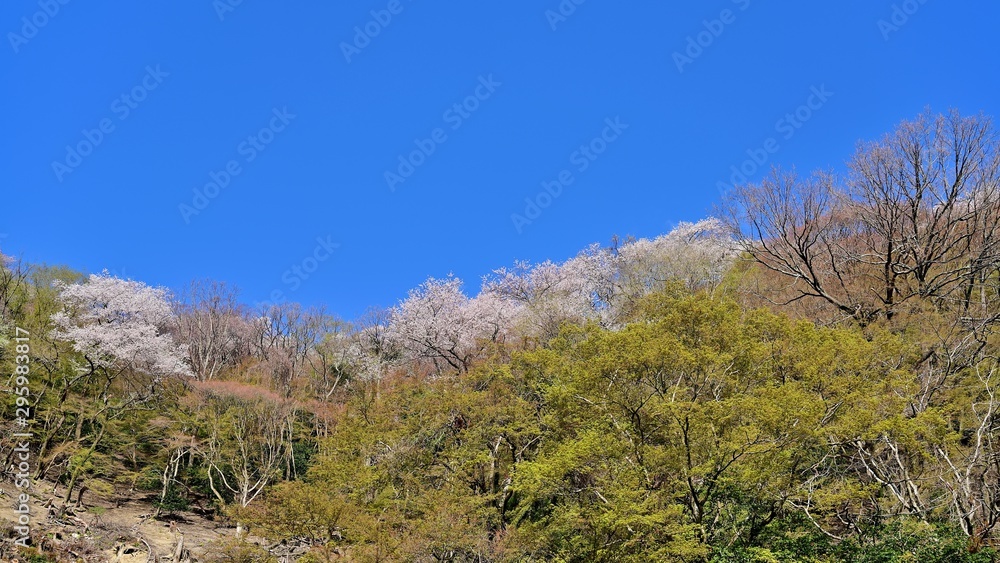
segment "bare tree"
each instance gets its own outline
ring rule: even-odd
[[[902,123],[896,131],[879,141],[861,144],[850,165],[851,171],[847,187],[859,225],[859,259],[872,281],[871,291],[878,307],[891,317],[899,304],[913,298],[933,299],[940,307],[953,308],[956,303],[968,308],[972,290],[983,277],[983,273],[996,268],[1000,241],[998,235],[998,156],[996,135],[989,120],[983,117],[963,117],[953,111],[946,115],[932,116],[926,112],[915,120]]]
[[[0,253],[0,329],[12,322],[16,313],[25,299],[28,282],[29,267],[23,261],[6,256]]]
[[[874,313],[861,296],[853,280],[857,275],[857,253],[850,248],[852,222],[847,211],[848,202],[836,187],[832,176],[820,173],[804,181],[795,174],[775,170],[762,183],[737,186],[724,202],[723,218],[741,249],[760,265],[789,279],[789,296],[780,303],[786,304],[805,298],[819,298],[844,314],[864,320]]]
[[[221,503],[226,504],[228,495],[242,508],[252,503],[271,482],[279,477],[291,437],[288,423],[289,417],[294,416],[294,408],[284,399],[272,393],[262,392],[260,388],[232,382],[199,383],[198,389],[203,393],[205,417],[203,421],[207,428],[204,456],[207,462],[209,483],[212,492]],[[237,533],[242,533],[242,526],[238,523]]]
[[[970,380],[975,387],[968,413],[971,424],[964,430],[962,439],[957,444],[945,442],[935,445],[935,455],[942,462],[938,479],[947,492],[952,514],[966,534],[981,543],[987,539],[1000,520],[1000,445],[997,434],[1000,429],[1000,421],[997,416],[1000,409],[1000,398],[998,392],[1000,385],[1000,371],[995,359],[988,359],[971,370]]]
[[[848,178],[841,180],[829,174],[818,174],[806,180],[777,170],[761,183],[739,186],[724,201],[724,219],[745,253],[762,266],[789,279],[790,286],[784,303],[804,298],[818,298],[840,312],[863,322],[891,317],[913,298],[930,301],[935,308],[969,310],[978,295],[981,306],[989,302],[983,291],[996,291],[985,286],[1000,264],[1000,153],[993,124],[985,117],[963,117],[954,111],[946,115],[921,114],[916,120],[903,122],[896,130],[879,141],[860,144],[851,162]],[[979,310],[976,316],[993,320],[994,312]]]
[[[180,340],[187,344],[188,357],[194,372],[199,380],[212,380],[224,369],[235,365],[248,354],[251,334],[250,325],[244,308],[239,304],[237,290],[224,282],[194,281],[178,305],[176,329]]]
[[[322,339],[328,318],[319,310],[304,310],[298,303],[284,303],[266,306],[252,322],[251,352],[275,388],[280,389],[288,396],[291,392],[293,383],[302,373],[309,353]]]
[[[353,328],[347,323],[330,319],[322,338],[307,355],[306,360],[309,366],[314,395],[323,401],[329,401],[332,395],[345,383],[355,377],[358,371],[358,364],[353,350],[354,346],[354,339]]]

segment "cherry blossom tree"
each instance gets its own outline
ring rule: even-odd
[[[632,240],[613,248],[593,244],[572,258],[562,263],[547,261],[533,265],[524,261],[516,262],[512,268],[499,268],[485,279],[482,292],[518,306],[514,324],[528,335],[544,338],[555,336],[561,323],[595,321],[607,327],[619,326],[639,298],[663,288],[669,280],[679,280],[691,289],[711,288],[719,283],[725,270],[732,264],[736,254],[736,248],[721,222],[711,218],[694,223],[681,223],[669,233],[652,239]]]
[[[441,280],[430,278],[393,309],[389,325],[389,336],[400,348],[405,359],[429,359],[439,371],[446,367],[462,371],[467,370],[471,362],[482,349],[482,342],[495,339],[504,332],[502,316],[503,305],[485,298],[481,300],[471,300],[461,291],[462,281],[454,276]]]
[[[60,281],[55,282],[61,310],[52,315],[53,338],[70,343],[73,349],[83,355],[87,365],[79,367],[75,376],[64,381],[60,404],[64,416],[76,420],[76,438],[64,504],[68,503],[76,485],[110,429],[130,413],[149,408],[162,393],[164,377],[193,375],[185,360],[185,350],[175,342],[168,331],[175,321],[166,290],[135,281],[116,278],[106,273],[91,275],[85,283],[68,284]],[[76,389],[86,401],[72,406],[63,405],[71,389]],[[89,444],[85,447],[81,431],[85,427],[90,429]]]
[[[155,376],[180,375],[193,375],[184,358],[184,349],[175,342],[168,330],[175,320],[166,289],[147,285],[141,282],[116,278],[106,273],[91,275],[85,284],[68,284],[56,282],[63,310],[51,316],[55,328],[54,335],[57,339],[72,342],[75,350],[83,354],[92,365],[114,371],[133,370]]]
[[[368,310],[357,322],[348,351],[349,357],[356,367],[358,378],[367,381],[380,380],[385,374],[387,369],[401,357],[401,350],[395,334],[389,329],[394,310],[381,308],[374,308]]]
[[[722,222],[712,217],[695,223],[681,222],[670,232],[652,239],[638,239],[621,245],[617,251],[615,263],[617,270],[615,304],[618,314],[627,314],[639,298],[663,288],[669,280],[682,281],[688,289],[695,290],[715,287],[719,284],[725,271],[732,265],[737,255],[736,243],[728,234]]]
[[[562,264],[547,261],[534,265],[524,261],[516,262],[513,268],[501,268],[496,270],[484,282],[482,293],[517,306],[512,308],[516,313],[513,323],[528,335],[546,339],[555,335],[563,322],[604,321],[613,295],[614,268],[611,253],[597,245],[592,245],[575,257]]]
[[[503,299],[496,294],[484,291],[466,304],[467,314],[471,317],[479,320],[474,325],[476,332],[476,337],[488,342],[506,342],[511,335],[517,318],[523,315],[523,306],[517,302]]]

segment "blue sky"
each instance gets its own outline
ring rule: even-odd
[[[278,298],[320,305],[351,319],[369,306],[390,306],[429,276],[459,275],[474,292],[482,275],[516,260],[566,259],[591,242],[608,242],[613,235],[654,236],[709,214],[732,170],[756,154],[763,164],[840,170],[859,139],[875,138],[927,107],[1000,116],[998,4],[934,0],[767,3],[760,0],[715,0],[703,2],[493,2],[459,6],[422,0],[281,3],[250,0],[151,1],[128,5],[64,0],[6,0],[0,10],[4,40],[0,61],[9,132],[3,136],[0,249],[28,260],[123,275],[175,289],[198,277],[238,284],[247,303]],[[763,174],[747,163],[750,181]]]

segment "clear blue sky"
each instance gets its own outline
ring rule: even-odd
[[[0,55],[7,134],[3,135],[0,249],[23,258],[92,272],[106,269],[154,284],[178,288],[197,277],[237,283],[247,302],[265,301],[277,289],[284,299],[319,304],[350,319],[371,305],[391,305],[428,276],[459,275],[474,292],[482,274],[518,259],[565,259],[591,242],[608,242],[613,235],[653,236],[709,214],[732,170],[774,138],[765,165],[841,169],[857,141],[880,135],[927,106],[1000,116],[998,4],[910,0],[894,1],[770,2],[756,0],[585,2],[558,1],[455,4],[422,0],[283,3],[247,0],[229,10],[227,0],[152,1],[129,4],[59,0],[5,0],[0,7],[4,43]],[[510,215],[525,214],[525,197],[550,204],[531,222],[515,224]],[[416,156],[402,183],[386,178],[419,145],[432,154]],[[569,182],[553,200],[538,194],[564,171]],[[229,184],[210,198],[196,200],[213,175]],[[792,127],[781,119],[796,111],[809,118]],[[583,155],[581,144],[604,153]],[[374,37],[356,36],[367,25]]]

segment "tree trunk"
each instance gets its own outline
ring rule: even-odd
[[[82,472],[82,468],[86,463],[94,452],[103,437],[105,431],[105,427],[103,424],[99,433],[95,436],[94,441],[77,467],[72,472],[63,501],[65,506],[70,502],[72,493],[79,477]]]
[[[178,541],[174,551],[173,561],[180,562],[182,558],[184,549],[184,537],[183,533],[178,532]]]

